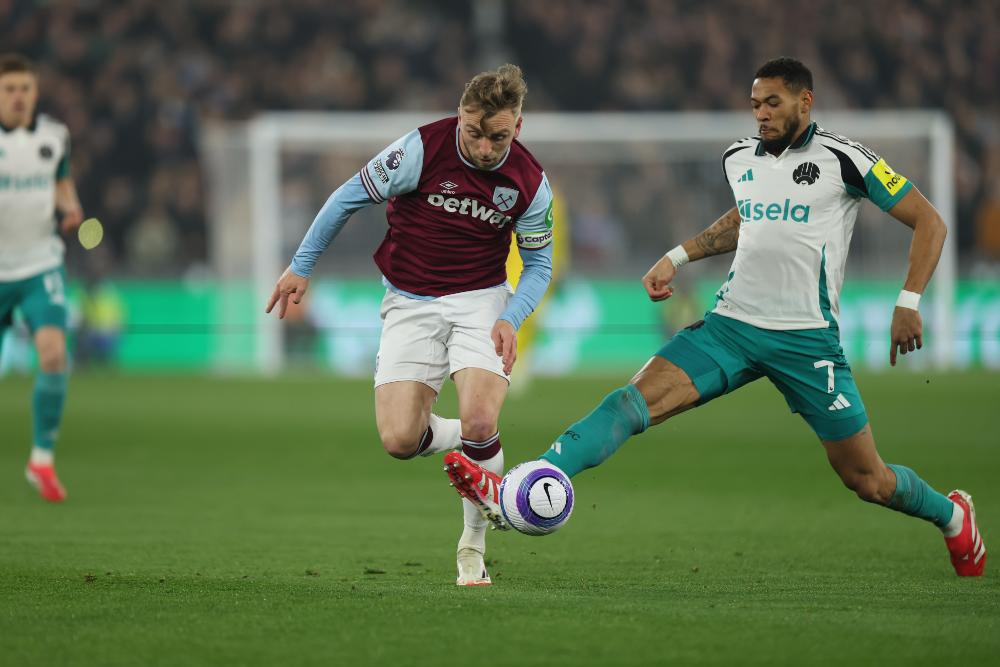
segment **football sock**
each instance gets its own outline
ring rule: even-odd
[[[475,461],[489,471],[499,475],[503,475],[504,458],[498,433],[481,443],[462,439],[463,447],[463,454]],[[464,526],[458,545],[459,549],[469,547],[485,554],[485,542],[488,523],[482,516],[474,504],[462,498]],[[475,458],[486,454],[493,451],[491,456],[484,458]]]
[[[924,519],[943,529],[948,526],[957,507],[951,500],[933,489],[911,469],[901,465],[889,464],[896,477],[896,488],[888,503],[889,507],[906,514]]]
[[[608,458],[630,437],[648,429],[650,416],[645,400],[635,385],[629,384],[608,394],[598,406],[584,418],[570,426],[541,458],[555,465],[571,477],[587,469],[598,465]]]
[[[465,438],[461,438],[462,448],[462,453],[468,458],[486,467],[485,462],[492,459],[501,449],[499,431],[492,436],[482,441],[475,441]]]
[[[67,376],[65,372],[53,373],[39,372],[34,385],[33,396],[33,418],[34,444],[36,448],[52,451],[54,447],[62,415],[67,385]]]
[[[461,446],[461,423],[459,419],[445,419],[431,413],[428,430],[433,436],[429,438],[425,437],[426,442],[422,442],[418,452],[419,456],[427,456],[457,449]]]
[[[30,456],[30,463],[34,465],[47,466],[53,465],[54,461],[54,452],[50,449],[44,449],[36,446],[32,448]]]
[[[954,503],[954,511],[951,519],[946,525],[941,527],[944,536],[949,538],[957,536],[961,531],[964,523],[965,513],[964,509],[956,503]]]

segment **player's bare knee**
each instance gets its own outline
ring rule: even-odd
[[[650,417],[650,424],[658,424],[670,417],[688,409],[696,404],[699,397],[697,390],[686,374],[679,368],[661,357],[654,357],[631,380],[645,400]]]
[[[40,371],[47,373],[56,373],[63,372],[66,367],[66,355],[65,351],[62,347],[54,346],[41,346],[38,350],[38,360]]]
[[[648,394],[640,389],[646,401],[651,423],[660,423],[672,416],[684,411],[694,405],[698,398],[697,393],[682,385],[671,385]]]
[[[879,475],[874,472],[858,472],[841,476],[846,487],[854,491],[859,498],[866,502],[883,505],[887,504],[892,494],[891,490],[887,491],[886,487]]]
[[[421,439],[403,431],[389,431],[380,434],[383,446],[387,454],[398,459],[407,459],[412,458],[419,446]]]

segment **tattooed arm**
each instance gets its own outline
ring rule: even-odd
[[[741,220],[738,210],[734,207],[725,213],[709,227],[689,241],[685,242],[683,246],[691,262],[709,256],[727,253],[736,250]]]
[[[706,257],[734,251],[737,245],[741,220],[738,210],[734,207],[725,213],[708,228],[682,245],[688,257],[688,261],[694,261]],[[673,289],[670,285],[678,270],[670,256],[664,256],[645,275],[642,282],[650,298],[656,302],[670,297],[673,293]]]

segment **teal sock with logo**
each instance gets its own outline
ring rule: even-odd
[[[888,504],[889,507],[906,514],[924,519],[933,523],[940,528],[945,526],[951,520],[955,505],[950,499],[933,489],[911,469],[901,465],[889,464],[896,477],[896,489]]]
[[[33,393],[33,417],[34,445],[39,448],[49,450],[54,448],[63,411],[67,385],[67,376],[65,372],[52,373],[40,372],[35,381]]]
[[[613,454],[630,437],[648,429],[650,417],[645,400],[635,385],[629,384],[608,394],[594,410],[581,420],[570,426],[541,458],[555,465],[571,477],[586,469],[599,465]]]

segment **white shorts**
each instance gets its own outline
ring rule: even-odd
[[[497,355],[491,337],[493,326],[506,307],[512,292],[506,285],[439,297],[433,300],[416,300],[388,290],[380,306],[383,325],[375,372],[375,386],[398,381],[419,381],[439,392],[447,376],[466,368],[481,368],[510,380],[503,370],[502,358]]]

